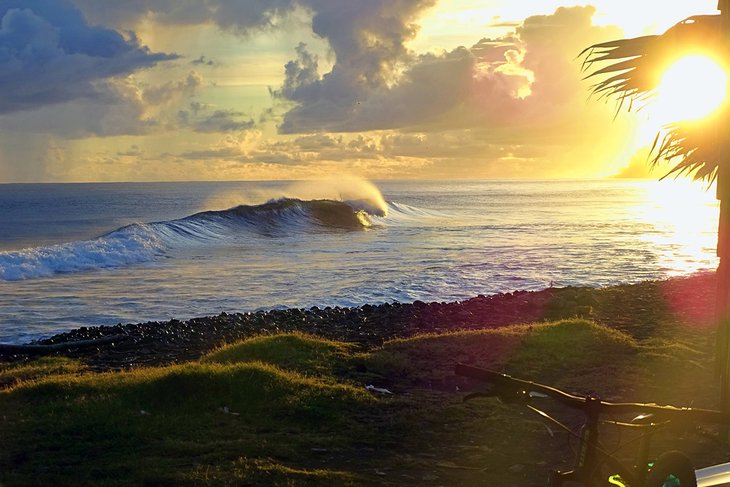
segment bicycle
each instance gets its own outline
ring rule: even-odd
[[[618,403],[606,402],[597,397],[574,395],[553,387],[512,377],[508,375],[463,364],[456,364],[455,374],[491,384],[491,390],[466,395],[464,401],[479,397],[496,397],[506,403],[521,403],[544,418],[551,421],[578,439],[577,457],[571,470],[564,471],[552,470],[547,483],[550,487],[573,486],[602,487],[698,487],[697,477],[690,459],[680,451],[668,451],[658,456],[653,462],[649,461],[650,444],[653,434],[671,424],[694,424],[698,423],[727,424],[730,420],[730,415],[719,411],[693,408],[681,408],[640,403]],[[640,429],[645,433],[640,436],[640,444],[634,465],[628,466],[614,455],[623,445],[613,452],[607,451],[599,442],[599,424],[609,424],[614,426]],[[531,405],[536,398],[551,398],[568,407],[582,412],[585,418],[579,434],[546,412]],[[631,422],[611,420],[602,420],[601,416],[618,416],[639,413]],[[730,474],[730,463],[716,467],[714,471],[725,469]],[[723,483],[701,483],[704,487],[730,485]]]

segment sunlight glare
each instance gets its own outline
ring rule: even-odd
[[[710,114],[723,103],[727,95],[728,83],[728,75],[716,61],[706,55],[689,55],[680,59],[673,64],[664,72],[657,90],[656,105],[651,109],[665,123],[702,118]]]
[[[654,221],[658,231],[648,231],[643,237],[645,241],[652,242],[658,248],[668,249],[661,258],[662,262],[667,263],[667,267],[675,269],[675,274],[696,270],[697,263],[707,255],[709,249],[714,249],[716,242],[717,222],[719,210],[719,205],[714,197],[714,191],[688,179],[676,179],[651,182],[647,184],[646,200],[635,211],[648,221]]]

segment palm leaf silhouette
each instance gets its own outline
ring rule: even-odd
[[[662,74],[673,62],[688,54],[711,54],[728,71],[730,52],[730,0],[721,0],[718,6],[722,14],[689,17],[669,29],[662,35],[612,41],[593,45],[582,52],[584,72],[599,67],[585,77],[596,81],[591,88],[592,93],[600,98],[617,100],[617,112],[626,105],[629,111],[648,103],[654,95]],[[662,159],[673,165],[666,176],[690,175],[694,180],[703,180],[711,183],[717,179],[717,197],[721,201],[719,218],[717,255],[720,259],[717,276],[716,312],[719,326],[716,341],[716,364],[721,380],[720,398],[723,411],[730,413],[730,205],[730,180],[725,162],[730,154],[730,138],[725,132],[730,121],[730,104],[726,103],[704,120],[677,122],[664,127],[657,136],[650,152],[654,166]],[[724,426],[721,435],[726,441],[730,438],[730,426]]]
[[[588,72],[586,79],[597,81],[591,87],[591,93],[601,99],[614,99],[617,103],[617,112],[626,107],[629,111],[638,110],[651,101],[663,73],[672,63],[683,56],[725,46],[720,15],[690,16],[669,29],[663,34],[611,41],[593,45],[584,50],[579,57],[584,57],[583,70]],[[666,175],[690,175],[696,180],[714,181],[719,166],[728,147],[718,135],[719,115],[713,120],[678,122],[665,127],[658,135],[651,152],[653,166],[663,159],[674,165]],[[717,56],[723,60],[728,56]]]

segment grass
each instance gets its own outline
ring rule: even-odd
[[[119,373],[45,375],[35,380],[24,382],[7,391],[1,401],[3,439],[2,463],[21,467],[3,480],[12,485],[30,479],[44,485],[73,484],[80,478],[101,485],[138,485],[160,476],[177,483],[177,477],[167,470],[194,466],[199,463],[216,465],[223,459],[237,460],[241,453],[292,455],[301,447],[299,439],[320,437],[329,445],[328,431],[343,427],[348,415],[374,401],[365,391],[348,384],[336,384],[311,378],[260,362],[228,364],[200,363]],[[262,432],[270,438],[288,431],[293,438],[267,450],[256,437]]]
[[[210,353],[203,358],[200,362],[209,363],[229,364],[258,361],[274,364],[281,368],[324,378],[332,375],[334,370],[353,349],[353,345],[314,337],[299,333],[290,333],[280,335],[255,337],[239,343],[228,345]]]
[[[70,375],[82,373],[86,368],[81,362],[63,357],[44,357],[28,363],[24,363],[6,364],[0,368],[0,386],[9,386],[21,382],[46,376],[63,375]]]
[[[167,367],[99,374],[87,371],[81,363],[63,359],[46,359],[19,365],[0,365],[0,383],[6,384],[0,395],[0,485],[300,485],[543,485],[549,467],[564,465],[573,457],[563,437],[552,438],[537,417],[491,399],[462,403],[463,390],[471,385],[452,374],[454,362],[462,361],[583,392],[595,391],[612,400],[655,400],[687,406],[693,400],[712,408],[715,395],[708,333],[674,338],[658,323],[654,327],[664,331],[642,338],[579,318],[481,331],[463,331],[388,341],[380,348],[364,352],[351,345],[300,334],[261,336],[215,350],[197,362]],[[689,450],[707,461],[708,453],[694,447],[697,442],[688,439]],[[365,385],[389,389],[393,394],[370,393]]]

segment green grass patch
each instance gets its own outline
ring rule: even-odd
[[[205,363],[217,363],[228,364],[258,361],[274,364],[284,369],[293,370],[303,374],[330,375],[341,360],[349,355],[353,349],[353,345],[324,339],[300,333],[288,333],[279,335],[254,337],[241,342],[227,345],[204,356],[201,361]]]
[[[466,362],[580,392],[594,392],[613,400],[650,400],[685,405],[688,397],[710,400],[715,394],[707,336],[671,338],[663,326],[661,336],[639,340],[629,334],[579,318],[554,322],[476,331],[464,331],[394,340],[366,353],[352,345],[299,334],[263,336],[228,345],[205,356],[200,362],[114,373],[91,373],[76,361],[48,359],[0,368],[0,377],[9,382],[0,394],[0,485],[356,485],[541,485],[550,466],[567,466],[573,455],[562,437],[551,437],[539,419],[514,406],[501,404],[493,399],[462,403],[464,381],[452,375],[455,362]],[[394,394],[370,393],[364,387],[369,384],[390,389]],[[711,401],[694,405],[712,407]]]
[[[285,457],[305,447],[300,441],[320,437],[324,444],[336,444],[339,437],[327,438],[328,433],[344,427],[350,416],[371,405],[374,399],[362,389],[348,384],[334,384],[280,369],[271,365],[256,362],[239,364],[191,364],[121,373],[52,376],[17,385],[0,396],[0,412],[3,448],[0,457],[7,483],[33,478],[43,485],[71,484],[74,478],[84,479],[83,483],[118,485],[137,485],[174,467],[190,470],[200,462],[216,464],[237,459],[246,451],[254,455],[276,453]],[[256,436],[261,432],[290,432],[291,440],[279,441],[275,448],[265,448]]]
[[[0,364],[0,386],[10,386],[15,385],[19,382],[34,380],[39,378],[56,375],[80,374],[86,370],[86,366],[77,360],[61,357],[45,357],[29,362],[25,362],[5,364]]]
[[[366,372],[365,377],[372,381],[379,381],[405,388],[419,385],[440,383],[449,377],[453,377],[454,364],[458,362],[476,363],[486,367],[500,367],[517,349],[526,331],[525,327],[508,327],[499,329],[459,331],[442,334],[428,334],[405,339],[397,339],[386,342],[381,348],[355,357],[354,363]]]
[[[505,365],[508,373],[528,377],[534,377],[561,386],[574,386],[581,382],[589,382],[587,377],[598,371],[602,374],[612,374],[621,369],[629,368],[635,364],[638,348],[637,342],[629,336],[619,331],[581,319],[575,319],[548,323],[528,328],[525,332],[519,347]],[[611,381],[603,380],[608,386]]]

